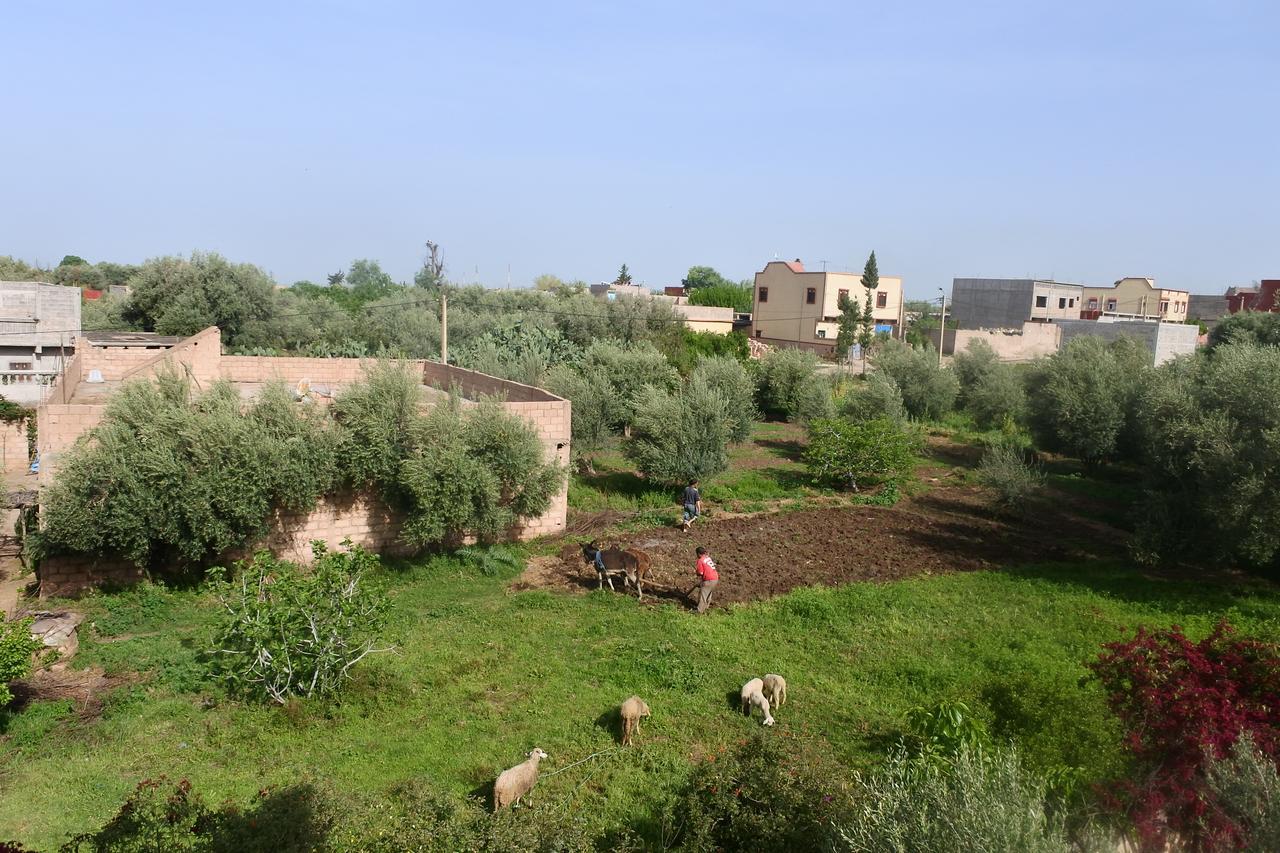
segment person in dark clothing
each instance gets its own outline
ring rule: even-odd
[[[694,519],[701,513],[701,499],[697,480],[692,480],[684,490],[682,498],[683,510],[682,530],[688,531]]]

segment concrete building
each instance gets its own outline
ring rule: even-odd
[[[1211,328],[1223,317],[1228,313],[1228,297],[1222,294],[1191,294],[1188,298],[1188,319],[1197,320]]]
[[[1188,291],[1158,288],[1153,278],[1141,277],[1127,277],[1119,280],[1110,288],[1088,287],[1084,289],[1085,304],[1080,317],[1084,319],[1097,319],[1103,315],[1122,319],[1155,320],[1178,323],[1184,323],[1188,316],[1189,295]]]
[[[1226,303],[1226,311],[1232,314],[1242,311],[1254,311],[1273,312],[1280,311],[1280,301],[1276,298],[1280,290],[1280,279],[1264,279],[1252,287],[1232,287],[1228,289],[1224,298]]]
[[[654,295],[653,291],[643,285],[607,283],[589,285],[588,290],[594,296],[611,300],[621,296],[626,296],[634,298],[645,297]]]
[[[1028,279],[954,278],[950,306],[951,320],[958,329],[1020,329],[1026,322],[1050,322],[1067,319],[1079,319],[1084,288],[1080,285],[1044,280]]]
[[[0,394],[11,401],[26,405],[39,404],[70,354],[81,327],[81,288],[41,282],[22,282],[2,281],[0,285]]]
[[[344,387],[362,380],[373,359],[229,356],[222,353],[219,330],[215,327],[165,347],[99,345],[84,337],[76,342],[76,353],[38,411],[39,485],[48,486],[56,476],[64,453],[104,418],[110,396],[127,381],[152,379],[162,371],[177,369],[204,388],[221,379],[231,382],[245,399],[255,396],[266,383],[283,381],[294,388],[296,397],[327,406]],[[310,561],[310,541],[319,539],[336,548],[345,538],[379,553],[404,554],[406,549],[399,536],[401,517],[374,494],[329,495],[310,513],[277,512],[269,521],[267,536],[258,544],[291,561]],[[464,407],[483,399],[499,399],[504,408],[526,420],[539,434],[547,457],[569,466],[571,407],[569,401],[537,388],[430,361],[405,362],[422,376],[422,389],[429,399],[444,399],[452,389],[460,395]],[[36,571],[42,595],[72,594],[105,582],[128,583],[142,577],[140,568],[102,555],[70,555],[44,559]],[[553,499],[549,512],[510,532],[523,540],[564,530],[567,510],[567,482]]]
[[[1161,322],[1156,320],[1129,320],[1103,317],[1096,320],[1061,321],[1054,324],[1059,328],[1060,348],[1076,337],[1090,335],[1110,341],[1123,337],[1132,337],[1144,344],[1152,355],[1152,363],[1157,366],[1180,355],[1194,353],[1199,335],[1198,327],[1184,323]]]
[[[673,308],[684,317],[686,328],[692,331],[707,332],[718,334],[729,334],[735,330],[736,315],[732,308],[722,307],[689,305],[684,297],[676,297]]]
[[[805,270],[803,263],[798,259],[790,262],[772,261],[756,274],[752,318],[752,336],[766,343],[779,346],[807,349],[824,354],[834,352],[838,333],[839,297],[845,295],[861,308],[867,296],[860,274]],[[877,332],[899,338],[903,332],[904,308],[901,277],[881,275],[874,296],[873,314]]]

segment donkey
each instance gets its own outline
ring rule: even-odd
[[[621,576],[624,583],[624,590],[634,583],[638,593],[638,601],[643,601],[642,581],[650,569],[650,559],[645,552],[635,549],[621,549],[615,546],[602,551],[594,541],[582,546],[584,561],[594,566],[597,572],[600,590],[606,581],[614,591],[613,578]]]

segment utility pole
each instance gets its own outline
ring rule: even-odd
[[[941,310],[940,337],[938,351],[938,364],[941,368],[943,350],[945,346],[946,297],[944,288],[938,288],[942,295],[941,300]]]
[[[441,290],[441,309],[440,313],[441,325],[441,363],[447,365],[448,346],[447,315],[447,292],[443,287]]]

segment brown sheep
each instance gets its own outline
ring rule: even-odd
[[[640,730],[640,718],[651,716],[650,710],[647,704],[637,696],[631,696],[621,705],[620,714],[622,725],[622,745],[631,745],[633,734],[638,734]]]
[[[493,796],[495,813],[505,806],[514,805],[533,788],[537,781],[540,760],[549,756],[543,750],[535,747],[528,755],[527,760],[504,771],[495,781]]]

